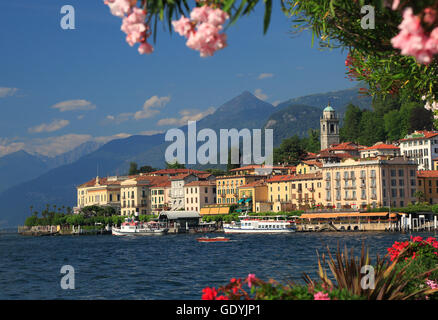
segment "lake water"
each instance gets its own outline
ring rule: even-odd
[[[231,235],[232,241],[223,243],[198,243],[195,239],[201,235],[174,235],[142,237],[86,236],[26,237],[14,234],[0,234],[0,299],[201,299],[201,289],[207,286],[217,286],[227,283],[231,277],[244,277],[250,272],[263,279],[273,278],[279,280],[300,279],[303,271],[316,278],[316,250],[326,252],[326,244],[335,249],[338,243],[354,248],[358,256],[363,241],[369,246],[371,256],[374,260],[376,254],[385,255],[387,248],[395,241],[409,240],[410,234],[390,233],[356,233],[298,233],[283,235]],[[60,282],[63,275],[60,271],[63,265],[72,265],[75,271],[75,290],[61,290]],[[416,233],[412,235],[437,236],[432,233]]]

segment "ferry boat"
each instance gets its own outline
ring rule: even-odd
[[[167,233],[168,229],[163,227],[158,223],[154,221],[147,223],[141,223],[128,218],[122,224],[120,228],[112,227],[112,234],[118,236],[132,236],[155,235],[161,235]]]
[[[280,218],[284,219],[287,217],[283,216],[239,216],[240,222],[236,222],[234,221],[229,224],[224,224],[223,228],[225,233],[291,233],[296,231],[296,225],[294,221],[290,220],[281,220]]]

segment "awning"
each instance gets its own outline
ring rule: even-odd
[[[325,219],[347,217],[353,218],[364,217],[384,217],[388,215],[390,213],[386,212],[353,212],[349,213],[313,213],[303,214],[299,217],[302,219],[314,219],[316,218],[321,219]]]
[[[239,200],[238,203],[242,203],[245,199],[244,200],[243,198]]]
[[[252,200],[253,199],[249,198],[245,200],[245,203],[252,201]]]

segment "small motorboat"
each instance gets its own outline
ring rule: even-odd
[[[230,241],[230,238],[220,237],[210,238],[206,236],[206,237],[197,238],[197,241],[200,242],[221,242]]]

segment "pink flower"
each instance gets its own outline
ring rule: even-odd
[[[152,53],[154,49],[153,46],[146,42],[142,42],[138,49],[138,50],[140,54],[148,54]]]
[[[435,21],[437,16],[437,12],[435,9],[429,8],[425,8],[424,11],[424,19],[423,17],[424,22],[430,25],[432,25]]]
[[[229,16],[226,12],[221,10],[222,9],[213,9],[209,12],[208,19],[208,23],[209,23],[217,27],[222,27],[222,26],[229,17]]]
[[[186,37],[187,39],[186,45],[190,48],[199,51],[201,57],[211,56],[218,50],[222,49],[227,46],[226,40],[227,38],[225,34],[218,33],[223,29],[222,24],[229,18],[228,14],[220,9],[214,9],[206,5],[207,6],[197,7],[193,9],[190,15],[190,21],[187,17],[182,17],[177,21],[172,22],[175,31],[181,35]]]
[[[256,280],[256,278],[255,274],[248,274],[246,281],[247,281],[248,287],[252,288],[250,287],[252,287],[252,282]]]
[[[179,20],[171,22],[176,32],[180,34],[182,36],[188,36],[189,32],[193,31],[193,26],[189,19],[183,16],[181,16],[181,18]]]
[[[127,16],[123,18],[123,22],[121,28],[121,30],[127,34],[126,40],[131,47],[137,42],[141,42],[145,36],[145,32],[148,30],[145,24],[145,20],[146,16],[142,9],[138,8],[134,8],[131,13]]]
[[[209,17],[210,13],[213,9],[208,6],[204,6],[200,7],[195,7],[190,14],[191,21],[192,20],[193,20],[197,22],[208,22]]]
[[[401,54],[406,55],[413,56],[421,63],[427,64],[431,62],[433,57],[433,52],[427,49],[426,45],[428,38],[425,34],[423,29],[421,25],[421,21],[419,17],[414,15],[412,8],[406,8],[403,14],[403,22],[399,25],[400,33],[390,40],[394,48],[401,49]]]
[[[431,289],[438,289],[438,283],[435,281],[431,280],[427,280],[426,283]]]
[[[330,300],[328,293],[325,293],[321,291],[315,294],[314,295],[314,300]]]
[[[127,13],[128,13],[131,7],[131,1],[129,0],[107,0],[103,2],[110,7],[110,9],[112,14],[116,16],[122,17]]]

